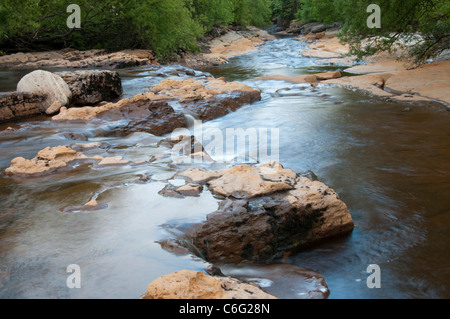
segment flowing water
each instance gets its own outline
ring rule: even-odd
[[[232,58],[229,64],[205,70],[217,77],[224,76],[230,81],[240,81],[263,91],[263,100],[226,116],[204,124],[202,129],[251,128],[279,128],[279,160],[284,166],[297,172],[313,171],[320,180],[334,189],[348,206],[356,225],[352,234],[290,256],[282,262],[313,270],[323,274],[331,291],[330,298],[450,298],[450,135],[449,114],[445,107],[437,103],[410,104],[388,101],[349,89],[322,85],[314,86],[276,81],[253,81],[254,77],[277,74],[288,76],[334,70],[345,72],[345,67],[322,65],[319,60],[298,56],[307,44],[287,38],[270,41],[258,52]],[[72,169],[47,176],[22,179],[0,175],[0,298],[138,298],[150,282],[161,275],[184,269],[203,270],[207,263],[190,256],[176,256],[162,249],[158,241],[170,237],[164,225],[179,225],[200,221],[217,208],[218,201],[206,190],[200,197],[181,199],[161,197],[157,192],[169,183],[179,183],[173,175],[189,166],[158,160],[146,164],[101,168],[91,164],[81,164]],[[137,133],[125,138],[96,137],[99,130],[112,129],[107,126],[54,123],[43,118],[1,126],[0,131],[10,125],[16,129],[13,133],[0,135],[0,170],[5,169],[14,157],[33,158],[38,151],[48,146],[64,145],[76,142],[66,138],[67,133],[106,143],[106,148],[85,151],[88,155],[122,156],[133,161],[147,160],[166,151],[156,143],[161,139],[145,133]],[[137,94],[160,79],[152,68],[122,71],[125,96]],[[377,263],[381,269],[381,289],[369,289],[366,284],[367,266]],[[75,263],[81,267],[81,289],[67,289],[67,267]],[[0,74],[1,91],[13,88],[20,74],[3,70]],[[66,208],[72,206],[80,206],[95,197],[103,209],[87,211]],[[295,287],[286,287],[282,298],[296,298]]]

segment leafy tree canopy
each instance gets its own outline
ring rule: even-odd
[[[327,23],[342,22],[341,38],[351,44],[352,54],[357,54],[361,58],[379,51],[401,48],[407,50],[408,55],[414,57],[417,63],[422,63],[429,58],[450,47],[450,2],[446,0],[335,0],[301,0],[301,8],[295,17],[305,22],[320,21]],[[366,10],[369,5],[374,3],[379,5],[381,10],[381,28],[368,28],[367,19],[370,14]],[[373,40],[369,45],[361,46],[362,41],[369,37]]]

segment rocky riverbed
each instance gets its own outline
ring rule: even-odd
[[[348,77],[348,69],[339,67],[345,64],[321,53],[316,57],[304,49],[332,52],[321,40],[335,43],[336,37],[318,28],[301,52],[286,52],[302,41],[274,41],[262,52],[266,35],[262,32],[253,37],[232,33],[227,36],[228,45],[237,43],[244,51],[219,45],[215,64],[261,61],[256,71],[235,82],[201,71],[179,66],[166,67],[148,63],[129,71],[141,76],[142,93],[118,97],[120,90],[130,86],[126,79],[118,87],[116,71],[103,71],[104,78],[90,70],[67,73],[55,72],[45,75],[59,83],[66,101],[58,99],[43,106],[53,94],[36,91],[4,94],[3,105],[14,103],[32,112],[19,117],[6,118],[0,136],[4,150],[1,160],[3,171],[1,178],[0,233],[5,264],[0,269],[0,293],[5,296],[56,295],[51,293],[22,290],[21,280],[29,280],[39,287],[42,268],[46,275],[62,265],[80,263],[87,275],[79,296],[130,296],[145,298],[326,298],[330,296],[369,295],[361,272],[370,263],[379,263],[387,270],[386,277],[396,284],[396,259],[413,247],[418,255],[431,249],[425,243],[421,214],[414,203],[409,206],[411,192],[421,199],[428,188],[420,194],[401,182],[405,179],[420,189],[425,171],[445,186],[446,169],[435,160],[447,157],[432,133],[422,136],[415,128],[424,110],[414,105],[387,106],[382,100],[364,100],[362,95],[353,94],[334,86],[357,78],[363,84],[365,75]],[[221,162],[194,136],[167,136],[176,128],[192,130],[192,119],[204,120],[206,130],[220,127],[264,125],[283,129],[280,162],[260,158],[251,164],[238,161]],[[371,117],[386,126],[392,118],[396,114],[397,123],[415,137],[414,142],[426,139],[438,155],[428,158],[439,171],[422,167],[424,159],[409,165],[418,155],[403,158],[401,154],[414,152],[400,134],[390,134],[387,140]],[[401,70],[385,61],[370,66],[378,79],[369,86],[392,88],[391,77],[406,77],[417,70]],[[444,116],[430,112],[424,131],[440,128],[442,140],[447,137]],[[424,200],[432,212],[445,210],[446,204]],[[201,159],[190,164],[172,160],[174,150],[187,159]],[[312,64],[311,70],[300,75],[296,63]],[[60,287],[59,282],[46,276],[46,287]],[[280,54],[296,67],[280,67]],[[406,168],[391,172],[399,157]],[[57,288],[57,296],[72,297],[71,292]],[[398,292],[391,284],[392,296],[409,294],[411,290]],[[337,65],[340,69],[316,66],[318,62]],[[339,60],[344,53],[340,45],[333,58]],[[45,115],[22,122],[16,120],[34,115]],[[376,145],[383,145],[392,152],[374,149]],[[383,153],[394,157],[378,159]],[[433,63],[423,68],[429,73]],[[405,89],[413,84],[405,80]],[[232,56],[247,52],[242,58]],[[371,171],[376,167],[381,177]],[[407,195],[400,190],[408,187]]]

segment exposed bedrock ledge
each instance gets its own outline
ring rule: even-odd
[[[202,79],[189,78],[185,80],[177,80],[167,79],[152,87],[146,93],[137,95],[130,99],[123,99],[116,103],[109,103],[95,107],[90,106],[78,108],[61,108],[60,113],[51,119],[58,121],[76,121],[107,120],[110,125],[113,121],[126,120],[126,124],[121,123],[115,130],[115,134],[123,135],[138,131],[144,131],[159,136],[173,132],[177,128],[182,128],[188,126],[184,113],[188,113],[205,122],[225,115],[236,110],[243,105],[252,103],[261,99],[261,92],[243,84],[231,82],[227,82],[223,79],[216,79],[212,78]]]
[[[21,119],[38,115],[43,113],[42,112],[40,107],[47,97],[46,95],[23,92],[0,92],[0,123],[5,122]]]
[[[234,278],[229,277],[209,276],[202,272],[186,270],[182,270],[174,273],[159,277],[148,286],[147,290],[142,299],[276,299],[276,297],[266,293],[254,284],[242,282]]]
[[[104,70],[82,70],[78,71],[73,71],[57,72],[56,74],[60,76],[68,85],[71,91],[72,95],[70,103],[71,106],[80,106],[93,105],[103,101],[112,101],[118,98],[122,95],[123,91],[121,79],[117,72]]]
[[[47,71],[37,70],[26,75],[19,81],[16,92],[0,93],[0,122],[6,122],[45,114],[50,115],[57,114],[62,107],[94,105],[103,101],[111,101],[120,97],[123,91],[120,77],[117,72],[109,71],[97,71],[93,70],[52,73]]]
[[[253,103],[261,100],[261,92],[241,83],[232,82],[228,82],[223,78],[215,78],[209,77],[204,80],[192,78],[180,81],[170,79],[164,80],[150,89],[150,93],[152,93],[159,97],[167,99],[177,100],[184,109],[201,120],[206,121],[215,119],[235,111],[244,105]]]
[[[115,128],[112,134],[119,135],[126,135],[137,131],[146,132],[159,136],[169,133],[178,128],[185,126],[185,118],[183,114],[176,112],[165,100],[153,100],[150,96],[141,94],[129,99],[125,99],[115,103],[109,103],[96,107],[90,106],[79,108],[61,108],[60,113],[51,119],[55,121],[79,121],[104,120],[110,122],[119,121],[122,123]]]
[[[205,221],[189,230],[184,238],[179,237],[179,242],[184,244],[195,253],[209,262],[218,263],[239,263],[244,261],[259,262],[267,262],[283,256],[288,251],[301,249],[329,238],[351,232],[354,227],[353,221],[346,205],[339,198],[335,191],[319,181],[312,181],[305,177],[299,176],[291,170],[285,169],[276,161],[259,166],[241,165],[228,169],[217,171],[210,171],[198,169],[190,169],[179,174],[191,182],[208,185],[211,192],[224,198],[218,210],[208,215]]]

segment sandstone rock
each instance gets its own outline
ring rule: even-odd
[[[182,198],[186,196],[199,196],[202,192],[204,187],[198,184],[190,183],[188,184],[176,187],[175,185],[169,184],[164,187],[159,193],[161,195],[165,197]]]
[[[217,178],[207,182],[212,192],[226,197],[243,198],[250,198],[263,195],[268,195],[275,192],[284,190],[293,189],[295,184],[296,173],[290,170],[286,170],[278,163],[269,163],[258,167],[247,165],[239,165],[225,171],[223,175]]]
[[[166,185],[162,190],[158,192],[158,194],[165,197],[180,198],[181,200],[185,196],[175,190],[175,188],[171,185]]]
[[[254,284],[243,283],[236,279],[229,277],[215,277],[209,276],[202,272],[185,270],[159,277],[149,285],[143,299],[275,299],[277,298],[266,293]]]
[[[261,99],[261,92],[246,85],[234,82],[227,82],[222,78],[217,79],[211,78],[204,80],[191,78],[179,81],[170,79],[164,80],[150,89],[151,93],[155,94],[157,99],[163,97],[177,100],[187,110],[193,115],[204,121],[208,121],[225,115],[236,110],[244,105],[253,103]]]
[[[335,36],[335,33],[331,32],[326,32],[324,36],[320,35],[320,41],[310,44],[310,48],[301,52],[301,55],[307,57],[320,58],[322,59],[339,58],[346,56],[350,51],[349,45],[341,44],[339,38]],[[299,40],[304,40],[306,39],[300,36]]]
[[[45,102],[46,98],[46,94],[40,94],[20,92],[0,92],[0,122],[6,122],[25,118],[29,117],[36,116],[42,113],[42,109],[41,105]]]
[[[196,184],[190,183],[183,186],[181,186],[175,189],[177,192],[185,196],[199,196],[203,190],[203,186]]]
[[[264,44],[268,39],[274,39],[274,36],[270,35],[267,31],[253,27],[249,27],[248,30],[240,31],[230,31],[223,35],[210,41],[209,46],[209,53],[203,55],[205,59],[223,61],[230,57],[247,53],[256,51],[260,45]]]
[[[80,108],[61,108],[60,113],[52,118],[52,120],[59,121],[87,121],[95,119],[100,119],[108,121],[112,121],[127,120],[123,126],[117,128],[112,134],[126,135],[137,131],[148,132],[152,134],[160,136],[172,132],[175,128],[185,127],[185,119],[183,115],[174,111],[174,110],[164,99],[158,100],[152,95],[145,95],[141,94],[129,99],[125,99],[115,103],[110,103],[97,107],[92,107],[88,106]]]
[[[62,106],[62,104],[59,100],[54,102],[53,102],[50,107],[47,108],[46,113],[48,115],[52,115],[57,114],[60,110]]]
[[[59,146],[55,147],[48,147],[38,152],[37,156],[31,160],[28,160],[22,157],[15,158],[11,162],[11,166],[5,170],[6,173],[12,175],[33,175],[45,173],[56,170],[56,169],[66,167],[68,163],[76,160],[88,158],[84,154],[76,151],[67,146]]]
[[[179,173],[178,176],[185,177],[192,181],[193,182],[197,183],[204,184],[213,179],[221,177],[225,172],[225,170],[213,171],[208,170],[204,169],[191,168],[187,170]]]
[[[40,104],[40,110],[44,114],[47,110],[54,102],[59,101],[62,106],[67,106],[70,102],[72,95],[71,91],[67,83],[58,75],[47,71],[37,70],[25,75],[19,82],[17,86],[17,92],[25,92],[46,95],[46,100]]]
[[[99,205],[97,201],[96,200],[92,200],[88,202],[83,206],[97,207]]]
[[[130,164],[132,161],[124,160],[121,156],[111,157],[105,157],[98,155],[91,157],[89,157],[82,153],[75,150],[69,146],[65,145],[64,146],[48,147],[38,152],[35,158],[29,160],[22,157],[18,157],[12,160],[10,167],[5,170],[5,173],[11,175],[39,175],[49,173],[61,168],[67,167],[72,162],[79,160],[97,162],[97,166],[120,165]]]
[[[206,183],[212,192],[226,197],[217,211],[208,215],[204,223],[196,226],[189,236],[196,248],[194,252],[209,262],[222,262],[237,263],[247,260],[255,262],[270,261],[283,255],[286,251],[300,249],[331,237],[351,232],[353,228],[352,218],[346,206],[334,191],[321,182],[310,180],[282,167],[279,163],[274,162],[259,166],[240,165],[226,170],[208,172],[204,170],[191,169],[178,175],[188,177],[194,181]]]
[[[333,72],[331,72],[321,73],[315,74],[316,77],[318,81],[320,81],[332,79],[340,78],[342,77],[341,72],[337,71]]]
[[[71,106],[83,106],[94,105],[103,101],[111,101],[121,96],[123,92],[121,80],[119,75],[117,72],[102,70],[87,70],[85,71],[69,71],[54,73],[61,77],[68,85],[72,93]]]
[[[123,157],[121,156],[116,156],[114,157],[99,157],[100,161],[97,165],[100,166],[107,166],[122,165],[126,165],[132,162],[128,160],[123,160]]]

